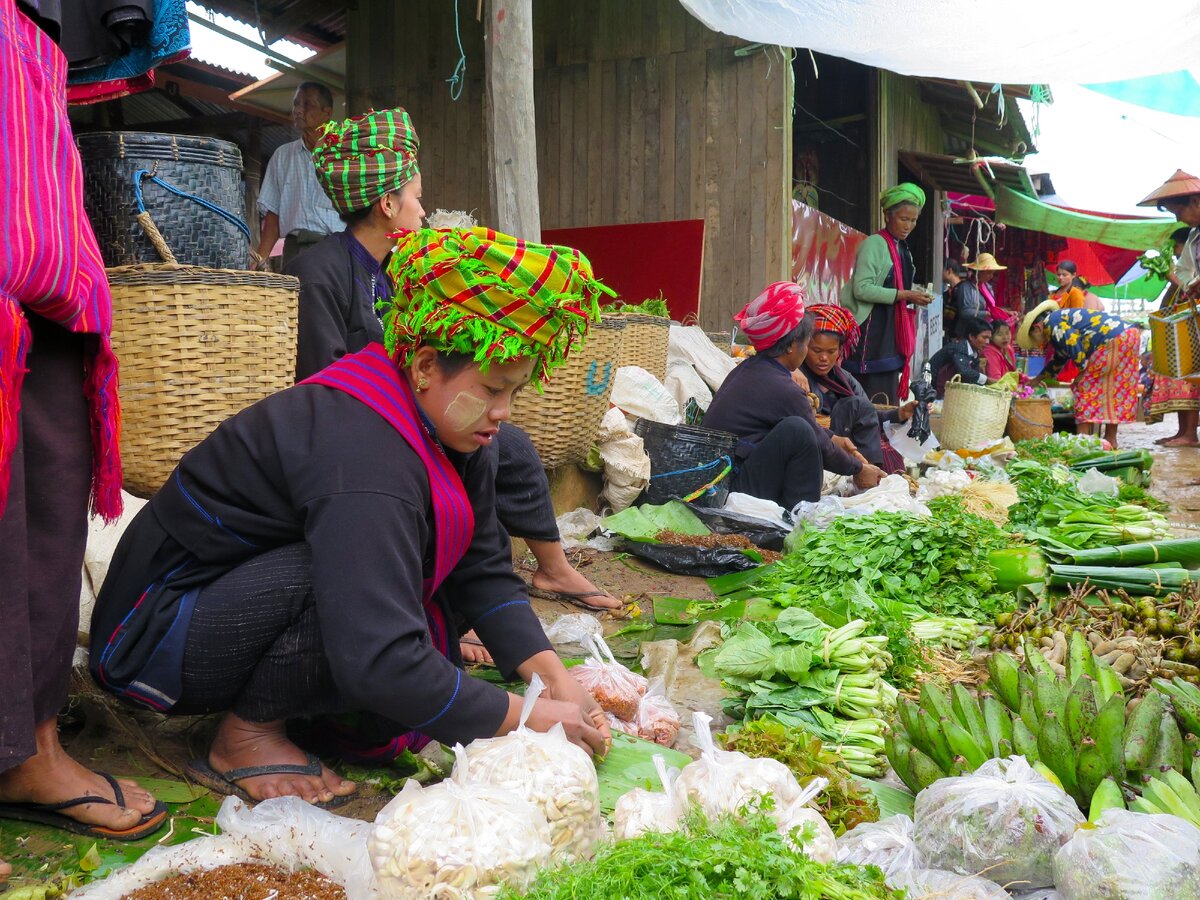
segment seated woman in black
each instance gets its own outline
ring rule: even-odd
[[[521,698],[463,672],[457,635],[474,628],[504,674],[528,680],[537,672],[550,688],[534,707],[531,727],[543,732],[561,721],[570,740],[591,751],[603,751],[610,734],[598,706],[567,672],[540,628],[495,517],[495,455],[478,452],[493,443],[517,390],[554,370],[596,317],[600,287],[586,258],[573,249],[533,244],[485,229],[435,231],[424,229],[403,234],[389,266],[398,289],[384,321],[386,345],[370,344],[294,387],[260,401],[227,421],[189,453],[124,533],[92,616],[90,671],[101,686],[127,701],[170,714],[224,713],[209,752],[189,766],[190,777],[216,790],[256,800],[288,794],[331,805],[356,789],[289,740],[288,721],[333,714],[362,749],[360,758],[389,759],[434,739],[451,744],[509,732],[518,722]]]
[[[818,426],[807,392],[792,377],[804,360],[813,329],[812,319],[805,317],[805,291],[794,283],[777,283],[770,286],[734,317],[757,351],[756,355],[743,361],[726,378],[705,415],[704,426],[739,435],[733,490],[770,500],[790,510],[801,501],[819,500],[824,470],[852,477],[858,488],[877,486],[885,473],[856,453],[853,442]]]
[[[806,358],[800,369],[818,403],[817,412],[830,418],[829,429],[834,435],[848,437],[863,457],[889,474],[904,472],[904,459],[887,441],[882,429],[884,422],[905,422],[911,418],[917,401],[912,401],[894,410],[883,412],[878,411],[857,380],[839,366],[843,356],[852,352],[860,336],[860,330],[850,310],[838,306],[819,304],[809,308],[807,315],[814,320],[814,333],[808,345]]]
[[[993,381],[984,373],[984,363],[981,353],[991,340],[992,327],[986,320],[975,318],[966,320],[962,327],[966,338],[948,344],[935,353],[929,361],[930,369],[934,376],[934,383],[937,398],[945,397],[945,386],[957,375],[967,384],[985,385]]]

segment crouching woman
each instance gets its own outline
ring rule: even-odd
[[[884,473],[876,466],[862,458],[849,438],[835,436],[817,423],[807,391],[796,382],[794,375],[804,361],[814,326],[812,317],[805,317],[805,293],[799,285],[783,282],[771,285],[734,317],[756,350],[756,355],[743,361],[726,378],[705,414],[704,426],[733,433],[739,437],[733,487],[738,491],[773,501],[790,511],[800,501],[816,501],[820,495],[825,470],[852,477],[858,488],[877,486]]]
[[[91,672],[100,685],[127,701],[171,714],[225,713],[207,755],[191,764],[190,776],[212,788],[253,800],[289,794],[332,806],[356,789],[288,739],[289,721],[334,715],[364,756],[392,756],[433,739],[451,743],[508,732],[517,724],[520,698],[463,673],[457,635],[473,627],[505,674],[546,680],[550,693],[536,704],[530,725],[541,731],[561,722],[572,742],[600,752],[610,736],[598,707],[567,673],[545,637],[495,521],[495,456],[477,451],[493,442],[518,389],[551,373],[597,317],[599,286],[585,257],[572,249],[526,243],[485,229],[403,232],[390,265],[397,291],[385,318],[385,341],[343,357],[320,373],[233,416],[187,455],[122,537],[92,619]]]

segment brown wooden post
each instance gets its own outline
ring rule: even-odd
[[[485,42],[484,128],[487,148],[486,169],[491,226],[518,237],[538,241],[541,235],[534,97],[532,44],[533,28],[532,0],[488,0]]]

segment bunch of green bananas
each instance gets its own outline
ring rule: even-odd
[[[905,702],[897,706],[898,722],[885,748],[895,771],[912,790],[920,790],[938,778],[972,771],[989,758],[1020,754],[1043,774],[1063,787],[1086,810],[1096,790],[1107,777],[1118,786],[1146,771],[1174,768],[1183,771],[1186,758],[1185,743],[1170,706],[1153,690],[1127,714],[1125,697],[1115,671],[1096,659],[1082,631],[1071,635],[1065,678],[1056,674],[1034,642],[1026,640],[1026,670],[1006,653],[993,653],[988,660],[990,693],[985,691],[977,702],[962,685],[955,685],[949,696],[926,684],[919,705]],[[1200,702],[1196,703],[1197,721],[1200,725]]]
[[[1151,777],[1142,785],[1142,796],[1129,803],[1129,809],[1136,812],[1155,814],[1168,814],[1180,817],[1200,827],[1200,777],[1200,771],[1194,767],[1192,781],[1172,768]]]

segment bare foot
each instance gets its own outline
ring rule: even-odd
[[[473,629],[460,638],[460,650],[463,661],[467,664],[493,664],[494,660],[491,654],[479,639]]]
[[[36,731],[37,753],[26,761],[0,773],[0,801],[14,803],[32,803],[53,804],[85,796],[109,797],[113,795],[112,788],[104,778],[83,766],[67,755],[58,740],[56,720],[52,719],[38,725]],[[155,800],[148,792],[133,781],[118,779],[126,805],[121,807],[114,804],[90,803],[63,809],[62,814],[83,823],[120,831],[132,829],[155,808]]]
[[[5,882],[11,873],[12,869],[10,864],[3,860],[0,860],[0,883]]]
[[[208,763],[215,772],[221,773],[241,768],[277,764],[307,765],[307,754],[286,738],[284,722],[253,723],[229,712],[221,722],[208,755]],[[237,785],[256,801],[280,796],[297,796],[309,803],[329,802],[336,796],[346,796],[355,792],[356,783],[341,778],[323,765],[321,775],[311,776],[292,774],[261,775],[237,780]]]
[[[1168,437],[1164,437],[1157,439],[1153,442],[1156,445],[1165,445],[1169,442],[1177,440],[1185,436],[1180,433],[1177,433]]]
[[[1197,440],[1195,435],[1191,436],[1177,436],[1162,442],[1162,446],[1167,447],[1195,447],[1200,446],[1200,441]]]

